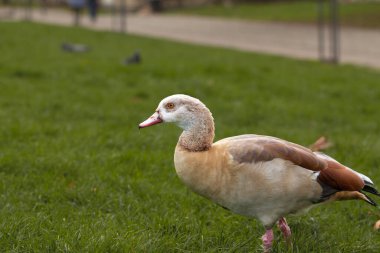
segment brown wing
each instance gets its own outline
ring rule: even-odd
[[[347,168],[343,165],[329,157],[320,153],[314,153],[309,149],[299,145],[272,137],[256,135],[244,135],[226,139],[229,143],[229,150],[234,160],[240,163],[248,163],[270,161],[276,158],[280,158],[291,162],[306,169],[314,171],[320,171],[318,178],[318,181],[323,183],[335,189],[345,191],[358,191],[364,188],[364,181],[355,173]]]
[[[276,158],[280,158],[291,162],[304,168],[315,171],[319,171],[327,168],[327,164],[325,160],[318,157],[309,149],[296,144],[272,137],[253,135],[244,135],[228,139],[230,148],[228,148],[234,160],[240,163],[248,163],[270,161]]]
[[[333,160],[326,160],[328,167],[326,170],[321,171],[318,177],[318,181],[322,182],[338,190],[347,191],[358,191],[362,190],[365,185],[364,181],[356,174],[338,162]]]

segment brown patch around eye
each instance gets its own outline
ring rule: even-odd
[[[167,103],[165,106],[166,109],[173,109],[174,107],[174,103]]]

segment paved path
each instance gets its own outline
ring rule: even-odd
[[[315,26],[310,25],[241,21],[202,17],[162,15],[154,15],[144,16],[130,15],[127,20],[127,32],[135,34],[193,43],[218,46],[248,51],[261,52],[298,58],[317,59],[318,55],[317,30]],[[345,63],[364,65],[380,69],[380,29],[365,29],[343,28],[341,32],[341,61]],[[73,19],[71,13],[65,11],[49,10],[46,15],[36,9],[31,15],[33,21],[37,22],[64,25],[72,25]],[[98,30],[115,30],[119,25],[120,21],[109,16],[101,16],[95,24],[90,22],[87,16],[83,16],[81,20],[82,26]],[[25,18],[25,10],[16,10],[12,16],[12,20],[21,20]],[[5,10],[0,8],[0,17],[4,14]]]

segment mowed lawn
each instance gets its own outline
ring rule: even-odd
[[[167,95],[183,93],[198,97],[212,110],[216,125],[216,139],[247,133],[272,135],[305,145],[309,144],[322,135],[327,135],[335,144],[328,152],[342,162],[368,175],[380,186],[380,119],[379,115],[380,87],[380,71],[350,66],[337,66],[209,47],[195,46],[154,39],[102,32],[94,32],[79,28],[66,28],[25,23],[3,23],[0,29],[0,252],[261,252],[261,236],[265,231],[259,222],[233,214],[189,191],[176,176],[173,164],[173,153],[180,130],[172,125],[160,125],[138,131],[138,124],[152,114],[160,100]],[[380,211],[363,202],[346,201],[316,207],[306,215],[288,217],[293,233],[293,249],[288,249],[276,228],[274,252],[378,252],[380,245],[379,233],[373,231],[372,226],[380,217]],[[68,53],[61,50],[61,42],[86,43],[92,50],[81,54]],[[122,64],[123,59],[138,49],[142,55],[142,64],[126,66]]]
[[[265,3],[265,1],[258,3],[236,4],[231,6],[215,5],[211,5],[193,8],[176,9],[173,13],[207,16],[214,16],[218,17],[251,20],[258,20],[282,22],[311,23],[316,23],[318,14],[318,8],[317,1],[307,1],[302,1],[278,2]],[[339,9],[340,23],[346,26],[351,26],[367,28],[380,28],[380,2],[368,0],[369,1],[340,1]],[[323,10],[325,17],[327,23],[329,19],[329,15],[330,1],[326,1],[323,5]]]

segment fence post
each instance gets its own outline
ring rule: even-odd
[[[26,0],[25,11],[25,20],[26,20],[30,21],[32,18],[32,8],[33,0]]]
[[[126,25],[127,25],[126,23],[127,9],[125,0],[121,0],[120,9],[120,31],[121,33],[125,33],[126,31]]]
[[[339,16],[339,4],[338,0],[330,0],[329,9],[329,15],[326,17],[325,12],[324,0],[317,0],[317,9],[318,13],[317,17],[318,33],[318,53],[320,61],[335,63],[335,64],[339,62],[340,54],[340,40],[339,35],[340,31]],[[326,31],[324,30],[328,30],[328,39],[326,39]]]
[[[339,23],[339,5],[338,0],[330,0],[330,19],[331,17],[330,24],[330,29],[331,33],[330,37],[331,49],[331,62],[334,63],[338,63],[339,61],[339,53],[340,49],[339,44],[340,44],[339,35],[340,30]]]
[[[318,53],[320,61],[325,61],[325,42],[324,23],[324,0],[318,0],[317,6],[318,16]]]

